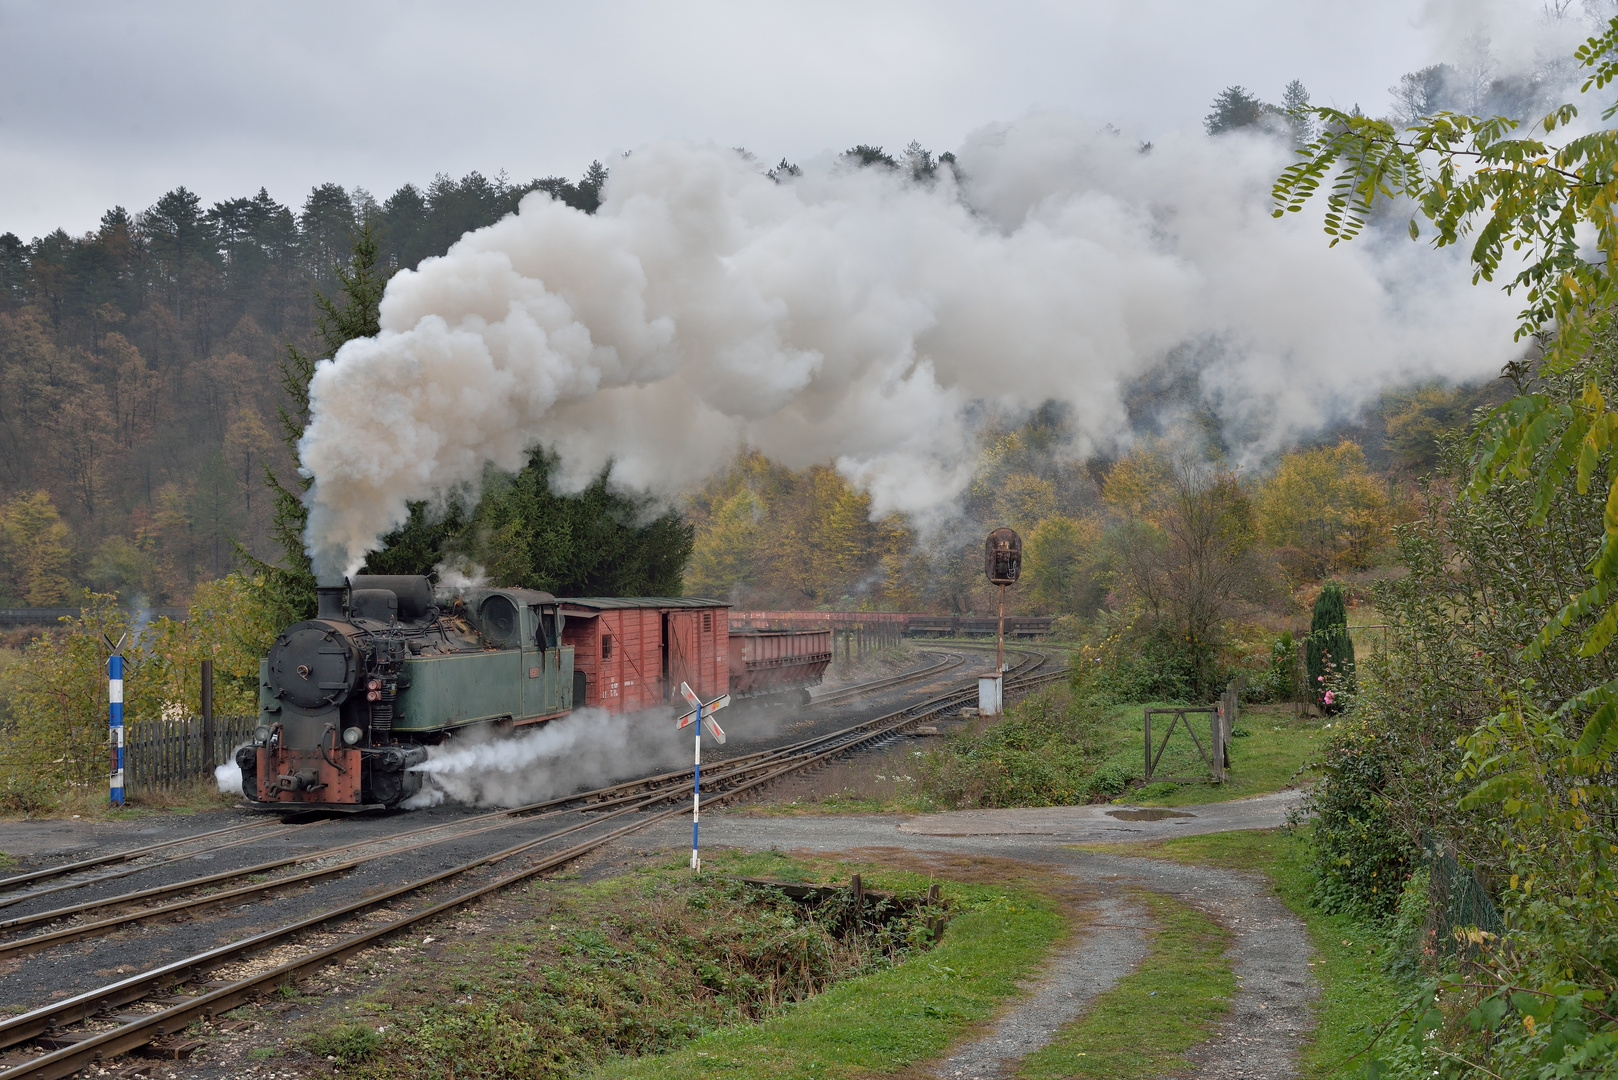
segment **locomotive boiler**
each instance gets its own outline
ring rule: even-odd
[[[296,804],[355,810],[395,806],[419,790],[422,779],[410,768],[427,760],[427,747],[464,728],[484,724],[522,726],[564,715],[572,708],[574,686],[573,650],[561,642],[562,619],[555,596],[534,590],[495,588],[434,589],[428,577],[360,575],[344,587],[320,588],[316,618],[292,625],[278,635],[260,666],[260,721],[253,741],[236,752],[246,799],[259,808],[285,810]]]

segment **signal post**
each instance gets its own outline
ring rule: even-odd
[[[1005,589],[1016,582],[1020,576],[1021,542],[1019,535],[1011,528],[999,528],[989,534],[985,543],[985,573],[988,580],[999,588],[996,665],[993,674],[979,678],[980,716],[999,716],[1003,712],[1004,634]]]

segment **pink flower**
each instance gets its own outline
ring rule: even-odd
[[[1321,675],[1316,677],[1318,682],[1322,682],[1324,681],[1324,677],[1325,676]]]
[[[1323,696],[1323,704],[1330,705],[1334,703],[1334,692],[1328,689]]]

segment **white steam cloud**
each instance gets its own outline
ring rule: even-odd
[[[599,212],[590,217],[535,193],[514,216],[462,238],[446,256],[394,277],[381,304],[381,335],[351,342],[315,372],[301,460],[314,478],[307,541],[323,581],[353,571],[415,501],[475,489],[487,465],[514,471],[537,444],[561,455],[561,484],[580,487],[610,461],[616,482],[672,494],[710,475],[744,442],[792,468],[829,460],[872,493],[875,511],[931,512],[950,503],[968,479],[975,447],[968,415],[978,410],[1018,413],[1055,400],[1068,408],[1077,456],[1128,442],[1124,389],[1171,355],[1194,362],[1203,396],[1250,458],[1284,446],[1301,433],[1351,414],[1391,382],[1424,377],[1472,378],[1494,372],[1511,354],[1512,301],[1470,284],[1463,267],[1405,240],[1366,239],[1330,251],[1309,214],[1271,219],[1267,191],[1291,152],[1272,138],[1191,134],[1161,140],[1149,153],[1087,121],[1054,113],[978,130],[958,153],[964,188],[944,168],[932,184],[830,158],[777,185],[736,151],[667,141],[616,163]]]
[[[615,714],[593,708],[582,708],[568,716],[510,736],[480,739],[470,732],[463,741],[429,749],[429,760],[411,770],[424,776],[424,788],[403,804],[406,809],[420,809],[448,801],[478,806],[515,806],[560,796],[690,762],[691,741],[675,735],[672,713],[666,709],[633,714]]]
[[[244,794],[242,771],[233,757],[228,761],[215,767],[215,775],[217,787],[220,793],[240,795]]]

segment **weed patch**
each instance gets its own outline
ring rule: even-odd
[[[531,890],[533,916],[496,932],[471,935],[437,950],[432,964],[410,963],[411,977],[390,979],[355,1005],[349,1021],[305,1037],[306,1049],[350,1063],[344,1074],[364,1078],[472,1076],[496,1078],[574,1075],[602,1063],[671,1051],[719,1029],[771,1020],[851,979],[881,975],[928,949],[933,940],[926,921],[938,909],[884,910],[869,898],[857,917],[847,896],[806,909],[777,890],[744,885],[729,875],[788,881],[805,876],[802,867],[776,852],[737,857],[711,855],[702,879],[674,864],[595,883],[545,882]],[[928,884],[918,879],[888,882],[920,899]],[[422,946],[407,943],[399,950],[417,955]]]
[[[681,1049],[664,1055],[604,1063],[595,1075],[603,1080],[635,1080],[652,1076],[674,1080],[725,1075],[749,1078],[852,1078],[893,1071],[939,1056],[971,1025],[988,1019],[1068,928],[1052,900],[1024,885],[950,882],[946,891],[955,899],[954,919],[938,946],[903,963],[871,971],[757,1023],[710,1031]],[[875,879],[920,886],[925,879],[889,872]]]
[[[374,1029],[364,1024],[348,1021],[334,1026],[328,1030],[310,1035],[304,1043],[315,1056],[332,1058],[347,1064],[357,1064],[368,1061],[377,1056],[383,1044],[383,1037]]]

